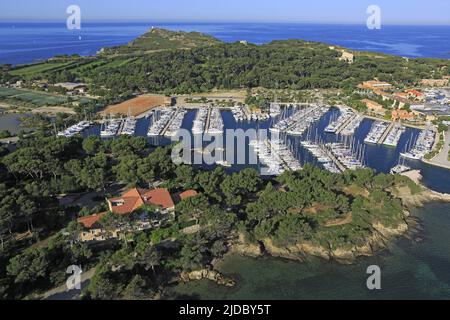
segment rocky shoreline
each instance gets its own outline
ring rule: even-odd
[[[433,191],[421,185],[422,191],[413,195],[409,190],[404,189],[396,190],[393,192],[402,202],[405,207],[403,218],[396,228],[388,227],[381,224],[382,223],[373,224],[373,234],[369,237],[364,245],[341,248],[325,248],[320,245],[305,241],[288,247],[280,247],[275,245],[271,239],[265,239],[256,243],[248,242],[243,234],[239,234],[235,239],[230,241],[228,246],[229,250],[225,257],[214,261],[211,266],[210,270],[206,269],[187,273],[182,273],[179,280],[184,283],[204,279],[212,281],[220,285],[231,287],[236,286],[236,281],[223,275],[215,269],[220,269],[220,264],[227,256],[235,254],[255,258],[261,258],[266,256],[304,262],[308,256],[318,257],[328,261],[334,261],[343,264],[353,264],[361,257],[369,257],[374,255],[379,252],[388,248],[391,241],[396,238],[403,236],[413,241],[420,241],[421,237],[413,235],[420,232],[420,222],[416,219],[410,216],[410,209],[417,207],[421,207],[427,203],[436,201],[441,202],[450,202],[450,194],[445,194]]]
[[[405,207],[403,219],[396,228],[391,228],[378,223],[373,225],[373,233],[362,246],[355,246],[344,248],[328,248],[309,242],[304,242],[294,245],[286,247],[277,247],[270,238],[258,243],[248,243],[242,233],[237,240],[230,244],[230,254],[237,254],[245,256],[257,258],[266,255],[279,258],[298,261],[305,261],[308,256],[318,257],[330,261],[334,261],[344,264],[354,264],[358,258],[372,256],[378,252],[388,248],[391,241],[396,238],[403,236],[413,239],[412,235],[407,235],[408,231],[418,232],[420,227],[415,219],[411,219],[409,210],[415,207],[421,207],[427,203],[436,201],[441,202],[450,202],[450,194],[445,194],[430,190],[421,184],[422,191],[416,194],[412,194],[405,190],[398,190],[395,194],[402,202]]]

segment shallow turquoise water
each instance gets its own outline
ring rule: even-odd
[[[180,294],[189,295],[193,298],[210,299],[319,299],[450,299],[450,233],[448,229],[450,222],[450,203],[431,203],[421,209],[415,210],[414,214],[422,219],[424,230],[422,236],[425,240],[418,243],[402,238],[395,242],[390,250],[382,252],[375,257],[360,259],[357,264],[349,266],[328,262],[315,258],[305,263],[295,262],[272,258],[256,259],[236,256],[228,257],[221,267],[223,273],[235,277],[239,284],[234,288],[220,287],[209,281],[201,281],[177,286],[174,291]],[[380,265],[382,273],[381,278],[382,289],[378,291],[369,291],[366,286],[367,275],[366,270],[369,265]]]

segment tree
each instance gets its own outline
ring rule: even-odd
[[[159,265],[161,260],[161,254],[154,246],[150,245],[144,252],[141,259],[141,263],[144,267],[147,270],[152,269],[154,275],[156,275],[155,268],[155,267]]]
[[[146,289],[146,281],[139,275],[135,275],[125,288],[122,293],[123,298],[126,300],[142,300],[146,298],[148,294],[147,290]]]
[[[102,145],[102,141],[99,137],[95,136],[91,136],[83,140],[82,147],[83,145],[83,149],[87,154],[94,155],[100,152]]]
[[[23,284],[33,282],[46,277],[48,269],[47,269],[50,263],[47,258],[45,250],[32,249],[26,251],[23,253],[12,258],[9,262],[7,269],[8,274],[15,277],[15,283]]]

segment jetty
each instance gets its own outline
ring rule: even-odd
[[[386,139],[393,129],[395,125],[395,123],[393,122],[391,123],[390,123],[388,127],[385,131],[380,138],[377,143],[379,144],[383,144]]]
[[[323,149],[326,153],[326,154],[332,161],[337,168],[342,172],[346,171],[347,169],[331,151],[327,148],[323,148]]]
[[[181,127],[182,125],[183,120],[187,112],[185,109],[181,108],[177,108],[176,111],[173,116],[168,122],[166,126],[164,128],[161,133],[161,136],[167,136],[172,137],[170,136],[175,136]]]
[[[208,131],[208,130],[210,126],[211,118],[212,108],[208,108],[207,111],[205,126],[204,130]]]

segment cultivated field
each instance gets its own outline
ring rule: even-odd
[[[115,114],[126,115],[130,114],[133,116],[137,116],[159,106],[170,105],[171,101],[170,97],[159,95],[148,95],[144,96],[140,96],[136,98],[132,99],[116,105],[109,106],[100,113],[106,115]]]
[[[59,105],[67,102],[67,98],[63,96],[28,90],[9,88],[0,88],[0,100],[5,99],[11,99],[15,101],[20,101],[26,103],[30,103],[36,106],[42,106]]]

